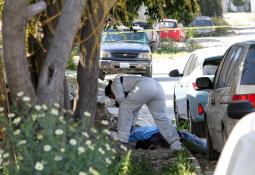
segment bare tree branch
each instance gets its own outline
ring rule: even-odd
[[[45,1],[40,1],[27,7],[27,19],[30,20],[35,16],[43,11],[47,8],[47,5]]]

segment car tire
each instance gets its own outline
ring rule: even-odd
[[[150,67],[146,69],[146,72],[142,75],[148,77],[152,77],[152,66],[150,66]]]
[[[203,122],[194,122],[192,118],[191,109],[190,111],[190,107],[189,104],[187,110],[188,118],[189,130],[190,130],[192,134],[194,134],[199,137],[204,137],[205,135],[205,122],[201,121]]]
[[[207,119],[206,121],[205,119],[206,123],[205,121],[206,128],[205,126],[206,130],[207,143],[208,147],[208,160],[217,160],[219,156],[219,153],[218,152],[214,150],[212,141],[211,137],[208,127]]]

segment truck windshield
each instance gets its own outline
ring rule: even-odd
[[[148,39],[146,34],[143,32],[129,32],[123,31],[125,32],[104,32],[102,36],[102,41],[105,42],[122,42],[139,43],[148,43]]]

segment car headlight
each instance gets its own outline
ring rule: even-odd
[[[150,53],[141,53],[138,55],[138,59],[139,58],[151,59],[152,58]]]
[[[100,53],[100,58],[107,58],[111,57],[111,53],[110,52],[102,51]]]

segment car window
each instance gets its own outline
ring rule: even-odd
[[[183,73],[184,76],[188,75],[189,68],[191,64],[192,60],[192,59],[194,56],[195,55],[191,55],[188,60],[185,66]]]
[[[219,76],[217,80],[217,83],[216,88],[222,88],[227,86],[227,77],[226,77],[228,72],[229,66],[235,54],[235,52],[237,48],[237,46],[233,46],[229,51],[224,60],[223,64],[220,69]]]
[[[226,76],[226,82],[229,87],[231,80],[232,80],[235,78],[232,76],[234,72],[237,69],[235,69],[237,66],[240,59],[240,57],[244,49],[243,47],[238,47],[236,51],[235,50],[235,54],[231,61],[231,62],[228,68],[228,72]]]
[[[197,64],[198,58],[197,54],[196,56],[195,54],[193,58],[192,59],[192,63],[191,61],[190,65],[188,72],[188,75],[195,69]]]
[[[173,21],[164,21],[160,23],[160,26],[166,28],[177,28],[177,23]]]
[[[205,60],[203,64],[203,75],[215,75],[217,69],[220,63],[222,56],[218,56],[220,57],[215,57]]]
[[[255,67],[254,69],[255,63],[255,46],[251,46],[246,57],[243,70],[242,73],[241,81],[241,85],[254,85],[255,83]]]
[[[208,20],[196,20],[194,24],[196,26],[213,26],[213,25],[212,21]]]

